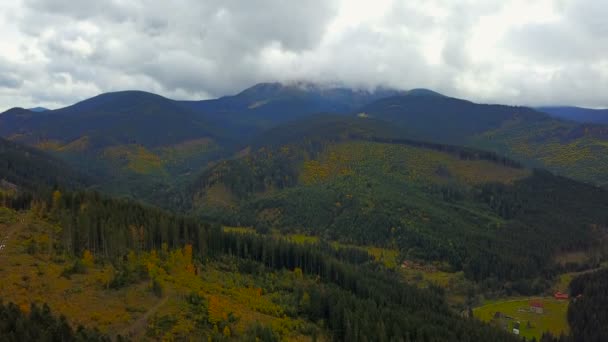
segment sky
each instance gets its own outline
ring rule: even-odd
[[[133,89],[149,91],[176,99],[204,99],[234,94],[259,82],[305,81],[369,89],[379,86],[403,89],[428,88],[453,96],[480,102],[531,105],[576,105],[600,108],[608,106],[608,0],[429,0],[422,1],[388,0],[308,0],[294,1],[272,0],[106,0],[86,1],[60,0],[1,0],[0,8],[0,111],[16,106],[58,108],[104,92]]]

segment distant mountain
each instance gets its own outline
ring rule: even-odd
[[[469,137],[499,127],[504,123],[511,120],[522,119],[529,121],[545,120],[548,116],[525,107],[514,107],[499,105],[492,105],[478,104],[468,101],[444,96],[428,90],[414,90],[403,95],[384,98],[358,109],[358,114],[362,113],[370,117],[402,125],[417,138],[440,142],[457,144],[461,143]]]
[[[439,93],[432,90],[421,88],[417,88],[406,91],[403,95],[411,96],[432,97],[447,97],[444,95]]]
[[[372,90],[361,90],[342,87],[325,86],[308,83],[293,83],[289,84],[275,83],[260,83],[233,96],[226,96],[218,99],[201,101],[182,101],[186,107],[201,113],[222,123],[240,124],[257,128],[269,128],[275,125],[315,113],[348,113],[354,109],[384,97],[393,96],[404,93],[398,90],[383,88],[379,88]]]
[[[33,112],[44,112],[49,110],[49,109],[42,107],[35,107],[33,108],[32,108],[27,109]]]
[[[178,102],[154,94],[138,91],[125,91],[103,94],[64,108],[37,113],[21,108],[14,108],[0,115],[0,136],[37,147],[61,157],[75,168],[97,179],[101,188],[112,193],[131,196],[152,201],[165,200],[172,196],[166,193],[180,178],[196,172],[210,161],[216,159],[231,142],[222,128],[206,120],[202,116],[187,109]]]
[[[577,107],[557,106],[555,107],[542,107],[536,108],[540,111],[547,113],[552,116],[563,119],[584,123],[591,123],[608,124],[608,109],[593,109]]]
[[[543,167],[567,176],[601,185],[608,185],[608,127],[595,124],[580,124],[555,118],[532,108],[497,105],[479,104],[464,100],[431,94],[419,93],[415,96],[407,94],[378,100],[355,111],[356,115],[382,120],[402,127],[410,138],[459,145],[467,145],[490,150],[523,161],[532,166]]]
[[[330,112],[347,114],[354,109],[385,96],[391,96],[401,93],[395,90],[379,88],[373,91],[321,86],[308,83],[262,83],[247,89],[236,95],[205,101],[176,101],[158,95],[140,91],[123,91],[102,94],[64,108],[37,112],[21,108],[13,108],[0,115],[0,136],[37,147],[60,156],[76,168],[102,181],[100,187],[116,194],[124,194],[140,198],[156,199],[172,197],[163,191],[198,173],[207,163],[229,155],[246,142],[264,129],[273,127],[280,123],[321,112]]]
[[[22,109],[12,109],[0,116],[0,136],[13,136],[17,140],[33,144],[49,141],[69,142],[87,136],[100,145],[123,144],[139,144],[149,147],[161,146],[201,137],[217,137],[221,135],[217,127],[205,122],[201,117],[185,109],[175,101],[154,94],[137,91],[123,91],[125,92],[106,93],[64,108],[34,114],[30,111]]]

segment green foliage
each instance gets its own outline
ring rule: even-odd
[[[50,189],[57,186],[72,188],[85,184],[85,180],[83,176],[72,170],[66,163],[33,148],[28,147],[0,138],[0,199],[2,196],[1,192],[8,186],[13,187],[17,190],[36,191]]]
[[[570,293],[573,298],[571,304],[568,309],[568,319],[571,329],[572,341],[602,341],[608,339],[608,297],[606,290],[608,287],[608,270],[604,269],[599,271],[580,275],[573,279],[570,285]]]
[[[245,332],[245,337],[243,340],[247,342],[280,342],[280,336],[273,331],[271,327],[265,326],[257,322],[248,328]]]
[[[85,274],[87,270],[86,271],[86,267],[84,264],[80,259],[76,259],[71,265],[67,267],[62,271],[61,276],[69,279],[72,275],[79,274]]]
[[[57,318],[51,312],[49,307],[45,304],[41,307],[34,304],[29,309],[29,313],[22,312],[19,307],[12,303],[6,305],[0,302],[0,340],[7,341],[108,341],[112,341],[109,337],[102,334],[96,330],[92,330],[79,326],[75,332],[63,316]]]
[[[240,205],[215,214],[214,218],[228,225],[246,225],[266,230],[272,228],[288,232],[301,232],[347,243],[375,245],[400,248],[402,259],[419,259],[449,263],[456,270],[463,270],[468,278],[485,282],[487,287],[504,286],[507,293],[533,294],[541,291],[550,284],[533,279],[557,273],[561,266],[555,265],[553,257],[559,253],[601,248],[596,242],[600,232],[593,227],[608,222],[607,209],[608,194],[603,190],[540,171],[533,172],[522,168],[517,163],[490,153],[451,146],[392,139],[389,143],[360,141],[335,143],[313,135],[311,139],[272,149],[264,148],[244,158],[227,161],[207,171],[198,183],[204,191],[209,186],[220,183],[232,190]]]

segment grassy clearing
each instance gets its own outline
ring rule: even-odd
[[[558,291],[566,293],[568,292],[569,286],[572,279],[579,275],[586,273],[593,272],[604,268],[608,268],[608,262],[602,262],[598,268],[586,270],[587,271],[576,272],[564,273],[559,275],[555,283],[552,288],[553,291]]]
[[[479,319],[486,322],[491,322],[502,328],[507,328],[510,332],[513,327],[513,323],[518,321],[521,323],[520,328],[520,335],[529,339],[534,338],[539,339],[543,333],[548,331],[558,336],[562,333],[567,334],[569,330],[567,319],[567,315],[568,301],[560,301],[556,300],[551,297],[537,298],[520,298],[490,301],[479,307],[473,310],[474,316]],[[531,300],[541,301],[544,306],[544,311],[542,314],[534,313],[529,310]],[[495,319],[495,314],[499,312],[511,318],[505,318]],[[530,327],[527,325],[530,321]]]

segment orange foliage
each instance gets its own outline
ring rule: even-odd
[[[90,267],[92,267],[94,264],[94,257],[92,253],[87,249],[85,249],[85,251],[83,253],[82,262],[85,266]]]
[[[223,320],[227,317],[223,310],[223,306],[219,297],[215,296],[209,296],[208,315],[210,324],[215,324]]]

